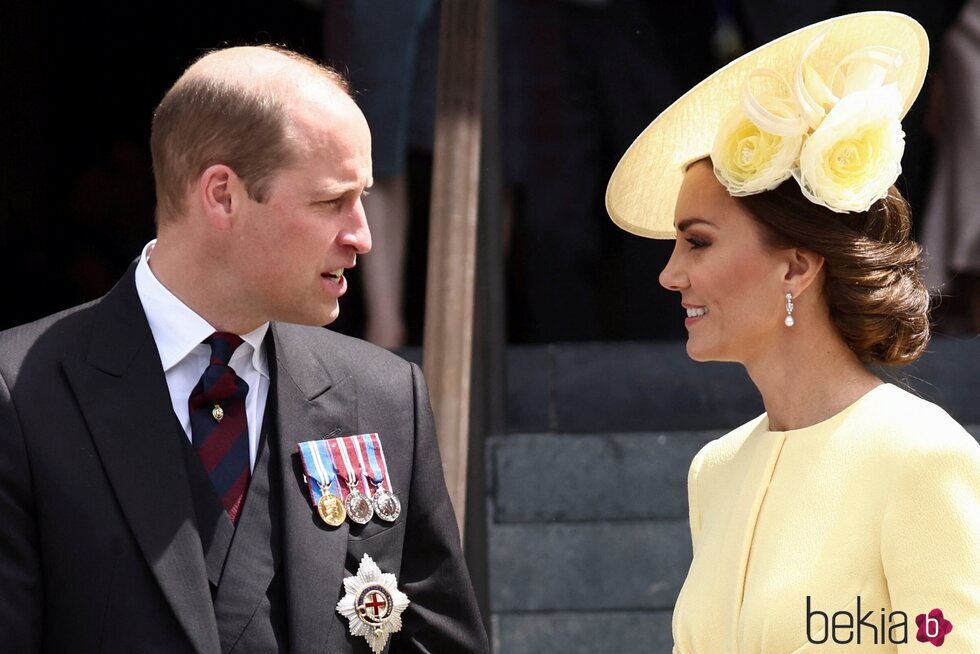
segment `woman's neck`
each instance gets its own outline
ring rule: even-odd
[[[773,431],[786,431],[811,426],[835,415],[883,382],[863,365],[831,326],[824,328],[814,327],[805,334],[793,334],[793,339],[785,339],[758,359],[745,364],[749,375],[761,394],[769,420],[769,429]]]

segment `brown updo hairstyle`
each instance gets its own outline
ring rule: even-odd
[[[778,248],[801,247],[821,255],[825,260],[824,292],[832,320],[846,343],[862,362],[898,365],[911,363],[921,355],[929,341],[929,295],[920,275],[920,246],[911,239],[911,214],[909,205],[893,185],[887,197],[878,201],[867,211],[859,213],[838,213],[807,200],[795,180],[790,179],[771,191],[737,198],[764,227],[765,238],[770,246]]]

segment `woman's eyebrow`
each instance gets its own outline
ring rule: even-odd
[[[688,218],[681,221],[676,225],[676,229],[679,233],[685,231],[690,227],[696,224],[703,224],[717,228],[717,225],[705,219],[697,217],[691,217],[693,218]]]

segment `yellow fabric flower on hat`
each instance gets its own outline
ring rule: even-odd
[[[901,63],[901,54],[892,49],[873,45],[860,48],[838,60],[825,77],[808,60],[826,36],[818,35],[803,52],[791,84],[773,69],[756,69],[742,84],[740,103],[720,125],[710,156],[717,176],[732,196],[745,196],[773,189],[792,175],[807,199],[839,213],[864,211],[885,195],[900,173],[905,140],[900,121],[904,102],[896,84],[885,82]],[[760,94],[752,87],[764,82],[764,89]]]
[[[807,127],[792,96],[791,87],[779,73],[768,69],[761,69],[753,72],[742,85],[740,105],[730,112],[719,128],[712,148],[711,157],[716,175],[733,196],[745,196],[773,189],[792,175]]]
[[[905,141],[900,121],[902,98],[897,88],[892,84],[846,95],[829,112],[803,145],[798,168],[793,173],[808,200],[838,212],[859,212],[868,210],[873,203],[885,196],[900,174]]]
[[[802,135],[782,136],[763,130],[747,117],[740,107],[730,113],[719,130],[711,155],[716,174],[733,196],[744,196],[772,189],[790,177],[802,143]]]

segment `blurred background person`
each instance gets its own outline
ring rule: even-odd
[[[519,340],[537,342],[664,338],[678,338],[683,335],[675,322],[663,319],[663,313],[673,306],[671,295],[658,286],[655,277],[670,253],[662,243],[625,238],[608,224],[603,206],[604,184],[617,161],[650,116],[658,113],[715,65],[711,46],[715,12],[712,0],[694,0],[680,5],[631,0],[561,0],[553,7],[551,38],[531,42],[554,44],[550,96],[535,98],[542,106],[533,111],[541,131],[556,140],[538,145],[523,207],[519,207],[513,239],[519,272],[514,276],[512,305],[520,322],[514,326]]]
[[[980,171],[980,0],[970,0],[941,43],[934,118],[932,129],[936,144],[935,171],[924,224],[924,241],[928,263],[926,279],[929,288],[946,296],[939,304],[951,322],[949,329],[980,333],[980,186],[977,182]]]
[[[328,62],[348,73],[358,103],[367,118],[373,133],[374,183],[364,201],[374,240],[374,254],[363,258],[365,339],[390,350],[406,345],[405,287],[406,257],[411,214],[408,166],[410,149],[431,156],[433,146],[438,52],[439,4],[437,0],[328,0],[325,7],[325,39]]]

